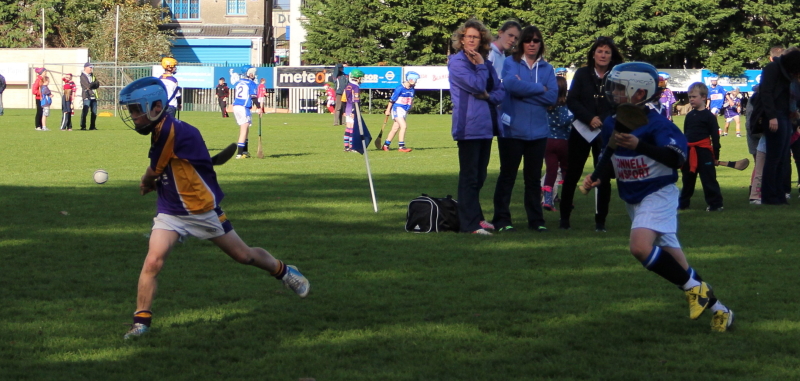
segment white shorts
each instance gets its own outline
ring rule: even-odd
[[[731,122],[735,120],[735,119],[739,117],[739,115],[737,115],[732,117],[726,118],[726,122],[730,123]]]
[[[715,115],[715,116],[719,114],[720,110],[720,109],[715,107],[710,109],[711,113]]]
[[[627,210],[632,221],[631,229],[640,228],[645,228],[660,233],[654,245],[659,246],[680,248],[680,244],[677,238],[677,211],[680,192],[675,184],[670,184],[647,196],[639,204],[626,204]]]
[[[346,123],[349,124],[354,124],[354,118],[351,116],[346,116]]]
[[[247,124],[252,124],[250,110],[242,106],[233,106],[233,108],[235,119],[238,125]]]
[[[158,229],[178,232],[177,233],[182,236],[190,235],[200,239],[212,239],[223,235],[232,230],[232,226],[222,210],[218,208],[217,209],[198,215],[174,215],[159,213],[154,219],[153,230]]]
[[[50,107],[48,106],[46,106],[42,108],[43,113],[41,114],[45,117],[49,117],[50,113]]]
[[[404,109],[399,107],[396,107],[392,108],[392,118],[395,119],[401,118],[406,119],[407,117],[407,111]]]

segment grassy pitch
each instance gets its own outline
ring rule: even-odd
[[[594,231],[592,198],[577,194],[570,232],[557,230],[558,213],[546,213],[548,233],[541,234],[521,229],[519,233],[484,237],[450,233],[413,234],[403,231],[407,203],[422,192],[436,196],[457,195],[457,148],[450,136],[450,116],[410,115],[407,142],[413,153],[369,151],[380,211],[373,214],[363,156],[342,151],[342,127],[332,127],[331,115],[267,115],[263,120],[265,159],[232,160],[216,170],[226,196],[222,205],[242,239],[301,269],[313,285],[310,296],[302,301],[262,271],[235,263],[209,242],[192,239],[176,246],[161,275],[152,331],[138,340],[121,340],[135,308],[136,286],[155,209],[155,195],[139,196],[138,181],[148,163],[149,139],[127,129],[117,118],[98,118],[98,132],[34,132],[32,110],[7,110],[0,120],[0,202],[3,215],[0,239],[0,380],[59,380],[67,378],[130,380],[258,379],[271,380],[423,380],[640,379],[771,380],[800,378],[800,306],[794,293],[797,275],[797,192],[789,207],[751,206],[747,201],[750,170],[717,169],[726,205],[723,213],[706,213],[700,183],[690,210],[680,213],[680,237],[690,262],[737,314],[737,330],[722,334],[710,332],[710,312],[692,322],[682,292],[642,267],[627,251],[630,220],[615,192],[605,234]],[[182,118],[200,129],[212,154],[234,141],[238,133],[233,118],[221,119],[217,113],[183,112]],[[482,197],[484,212],[491,219],[493,192],[499,166],[495,147]],[[722,160],[749,158],[743,138],[723,137]],[[511,204],[517,226],[525,228],[521,174]],[[109,172],[109,182],[97,186],[91,176],[100,167]],[[384,116],[365,115],[375,137]],[[250,133],[250,152],[256,153],[257,121]],[[56,127],[58,115],[47,123]]]

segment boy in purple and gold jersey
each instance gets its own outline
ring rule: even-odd
[[[256,266],[268,272],[301,297],[306,297],[310,288],[309,281],[293,266],[288,266],[261,248],[248,246],[237,234],[219,205],[224,195],[217,181],[211,158],[199,130],[187,123],[175,119],[165,111],[168,101],[167,89],[158,78],[148,77],[133,81],[120,92],[120,114],[126,125],[143,135],[151,135],[150,163],[141,179],[140,192],[143,196],[155,190],[158,194],[157,211],[149,241],[149,249],[139,278],[137,304],[131,329],[124,335],[125,339],[142,335],[149,330],[152,318],[151,307],[157,285],[157,278],[172,247],[181,236],[191,235],[201,239],[208,239],[239,263]]]
[[[365,73],[358,69],[353,69],[349,75],[350,79],[343,92],[341,100],[346,103],[345,108],[346,127],[344,137],[344,151],[349,153],[352,149],[352,136],[354,123],[356,116],[356,103],[359,103],[360,99],[360,87],[359,85]]]

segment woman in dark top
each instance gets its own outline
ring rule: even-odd
[[[591,151],[595,166],[603,146],[601,140],[597,137],[604,119],[612,114],[612,108],[605,95],[603,87],[604,79],[614,66],[624,61],[612,39],[608,37],[600,37],[595,42],[587,54],[587,65],[578,69],[573,78],[567,97],[567,106],[576,119],[568,141],[568,168],[575,170],[569,170],[563,184],[560,207],[561,219],[558,228],[569,229],[574,196],[577,184],[583,175],[583,168]],[[597,188],[595,219],[596,231],[605,231],[605,222],[611,195],[609,182],[605,182]]]

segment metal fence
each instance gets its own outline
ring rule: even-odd
[[[112,63],[95,63],[93,73],[102,86],[97,93],[98,109],[109,110],[115,110],[117,102],[117,97],[121,89],[133,81],[145,77],[152,76],[152,66],[160,63],[144,63],[116,65]],[[192,89],[182,89],[183,110],[190,111],[196,111],[215,112],[219,111],[219,107],[215,89]],[[268,92],[265,104],[265,108],[289,108],[289,95],[287,89],[277,89]],[[237,65],[234,63],[204,64],[192,64],[188,63],[181,66],[226,66]],[[229,105],[231,97],[229,96]],[[263,65],[266,67],[271,65]]]

